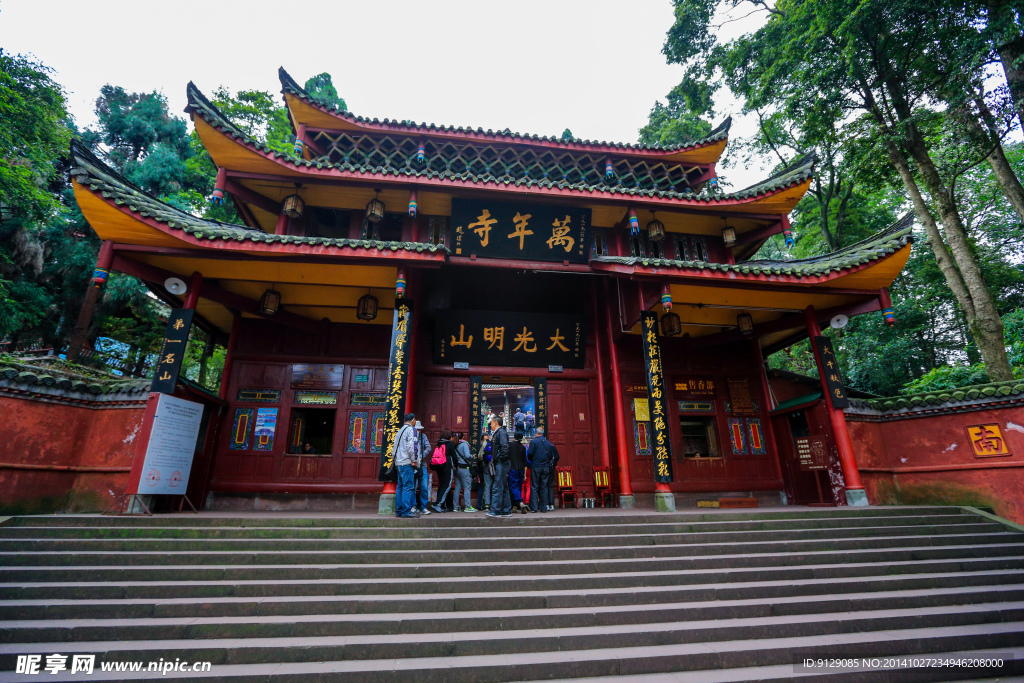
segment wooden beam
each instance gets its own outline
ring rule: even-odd
[[[737,240],[735,246],[741,246],[753,242],[765,239],[773,235],[781,233],[784,227],[781,220],[773,224],[762,228],[756,229],[737,235]]]
[[[180,257],[229,261],[267,261],[277,263],[304,263],[360,265],[395,265],[392,263],[367,263],[366,259],[325,255],[293,254],[286,256],[276,256],[263,253],[249,253],[211,249],[117,244],[114,248],[115,252],[150,254],[156,256]],[[418,252],[410,252],[407,259],[390,251],[380,255],[391,261],[406,261],[415,262],[418,267],[437,268],[443,264],[444,252],[438,252],[429,256],[435,257],[429,260]]]
[[[277,215],[280,211],[281,203],[263,195],[228,178],[225,182],[225,190],[233,196],[268,212]]]

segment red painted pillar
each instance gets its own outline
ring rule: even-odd
[[[100,294],[109,274],[113,258],[113,247],[114,243],[110,240],[106,240],[101,245],[93,275],[87,288],[81,309],[70,339],[67,354],[68,360],[73,360],[84,346],[95,307]]]
[[[779,449],[775,437],[771,417],[771,412],[773,408],[772,398],[764,365],[764,358],[759,339],[755,336],[751,341],[752,353],[758,368],[758,375],[761,387],[761,393],[765,408],[764,412],[765,418],[763,423],[764,437],[775,454],[774,462],[775,476],[778,480],[782,479],[781,467],[779,459]]]
[[[220,383],[219,396],[222,400],[227,400],[227,395],[230,381],[234,355],[240,334],[241,322],[241,316],[238,312],[234,312],[232,325],[226,350],[225,359]]]
[[[594,334],[599,412],[600,446],[600,461],[602,467],[610,467],[610,448],[607,413],[606,391],[603,368],[606,362],[602,350],[597,301],[597,286],[591,286],[591,303],[592,329]]]
[[[289,219],[283,212],[278,215],[277,222],[275,228],[275,235],[286,235],[288,232]]]
[[[195,310],[199,300],[203,281],[203,277],[201,273],[197,271],[192,274],[187,294],[183,304],[183,308],[193,310]]]
[[[612,304],[608,286],[606,280],[605,285],[606,315],[606,325],[609,348],[609,355],[612,377],[612,386],[615,421],[617,456],[620,484],[620,507],[634,507],[629,464],[629,446],[624,416],[625,412],[621,374],[617,347],[614,341],[614,330],[612,314]]]
[[[833,406],[825,376],[825,367],[813,339],[821,334],[814,307],[809,305],[804,311],[804,315],[808,333],[811,338],[811,348],[814,355],[827,407],[846,486],[848,504],[855,506],[868,506],[868,501],[860,477],[849,432],[843,411]]]

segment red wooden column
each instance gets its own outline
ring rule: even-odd
[[[618,352],[614,339],[614,329],[611,308],[611,298],[606,280],[605,285],[606,323],[612,379],[613,402],[615,419],[617,458],[620,484],[619,507],[624,508],[635,508],[635,501],[632,490],[629,463],[629,445],[624,417],[625,410],[623,397],[624,395],[620,370]]]
[[[824,364],[813,339],[821,334],[814,307],[809,305],[804,311],[805,321],[818,370],[824,396],[846,486],[847,503],[852,506],[869,506],[867,496],[860,478],[852,443],[843,411],[833,405],[826,381]]]
[[[278,216],[277,222],[275,228],[275,235],[286,235],[288,231],[289,219],[282,211]]]
[[[85,345],[85,341],[97,301],[109,274],[113,259],[113,244],[112,240],[106,240],[101,245],[93,275],[89,283],[80,312],[70,339],[67,354],[68,360],[73,360]]]
[[[406,413],[414,412],[416,383],[415,378],[416,355],[418,350],[418,343],[419,315],[414,313],[408,351],[408,369],[406,377],[406,400],[404,409]],[[388,504],[378,510],[379,514],[395,514],[395,496],[397,489],[397,481],[384,481],[382,489],[382,501]],[[405,272],[401,268],[398,275],[399,280],[404,280]],[[408,296],[409,290],[406,285],[403,295]],[[385,496],[390,496],[390,501],[385,500]]]
[[[224,364],[220,383],[219,396],[222,400],[227,400],[227,394],[230,381],[234,355],[240,334],[241,322],[241,316],[239,312],[233,310],[233,320],[226,351]]]
[[[183,304],[183,309],[195,310],[199,300],[203,281],[203,277],[201,273],[197,271],[192,274],[187,294]]]
[[[764,365],[764,358],[759,339],[755,336],[751,341],[752,354],[758,366],[758,376],[761,387],[761,393],[765,408],[764,413],[765,418],[763,423],[764,437],[768,443],[774,446],[775,457],[774,462],[775,477],[781,481],[782,477],[778,445],[775,439],[771,416],[772,406],[772,398]]]
[[[600,455],[601,466],[610,468],[610,447],[607,414],[607,406],[603,368],[606,361],[602,352],[601,334],[599,328],[599,320],[597,302],[597,286],[592,286],[591,291],[591,307],[592,327],[594,334],[597,377],[597,385],[599,404]]]

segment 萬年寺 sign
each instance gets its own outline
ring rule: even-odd
[[[568,368],[583,368],[585,359],[584,319],[580,316],[459,310],[438,311],[435,337],[434,360],[440,366],[464,361],[473,365],[546,368],[551,365],[558,365]]]
[[[577,207],[482,200],[452,199],[451,243],[455,255],[518,260],[588,263],[590,255],[591,210]]]

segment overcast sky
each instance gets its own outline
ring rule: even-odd
[[[141,0],[0,0],[0,46],[11,53],[30,53],[55,70],[55,78],[68,90],[70,110],[81,128],[90,125],[99,88],[107,82],[134,91],[162,91],[173,112],[183,116],[185,86],[190,79],[208,95],[218,86],[280,92],[277,69],[282,65],[300,84],[316,73],[327,71],[352,112],[366,116],[559,136],[567,126],[578,138],[634,143],[655,100],[663,99],[681,77],[681,67],[667,65],[660,49],[673,20],[671,0],[525,0],[497,3],[464,0],[274,1],[178,0],[166,3]],[[730,186],[739,188],[763,178],[767,169],[725,168]],[[715,124],[736,108],[734,102],[722,102]],[[731,137],[749,133],[748,122],[737,122]]]

